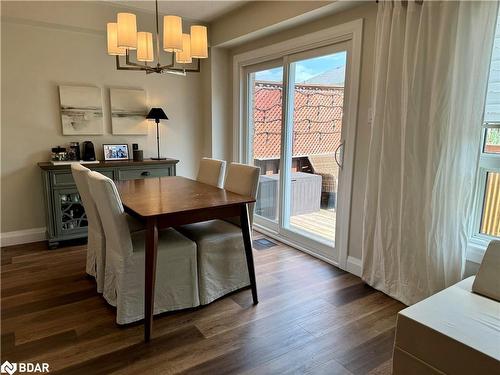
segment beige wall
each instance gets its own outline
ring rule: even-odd
[[[311,21],[309,20],[303,24],[236,46],[229,50],[229,69],[225,72],[220,72],[216,78],[219,83],[224,80],[228,80],[227,87],[232,91],[232,60],[234,55],[268,45],[280,42],[288,39],[361,18],[364,20],[359,101],[357,130],[356,135],[353,186],[348,255],[360,259],[361,255],[361,249],[363,209],[366,170],[370,133],[368,122],[368,115],[371,97],[373,50],[376,15],[376,2],[367,2],[350,9]],[[228,134],[227,138],[232,147],[232,106],[224,128]],[[241,29],[245,29],[245,25],[241,25]]]
[[[204,67],[208,73],[203,75],[203,134],[203,156],[225,160],[231,160],[231,140],[229,139],[231,131],[228,127],[230,123],[231,108],[232,102],[227,73],[231,67],[228,52],[225,48],[211,47],[209,57],[204,63]]]
[[[323,11],[327,8],[338,7],[331,1],[253,1],[246,4],[221,17],[212,23],[210,30],[211,45],[229,47],[239,43],[243,43],[251,37],[257,35],[261,36],[282,26],[292,23],[299,18],[303,20],[307,14]]]
[[[232,88],[228,79],[220,79],[220,77],[227,77],[228,72],[230,72],[232,68],[230,64],[228,51],[221,48],[211,48],[212,67],[211,71],[212,83],[212,122],[213,124],[212,128],[213,150],[212,156],[216,158],[226,160],[231,159],[232,143],[231,133],[227,131],[227,124],[231,122],[232,96]]]
[[[228,56],[228,49],[213,47],[210,50],[209,58],[203,63],[207,73],[203,77],[204,128],[203,151],[204,156],[227,160],[231,160],[231,143],[230,134],[227,129],[230,119],[230,113],[232,102],[231,88],[229,86],[228,73],[231,69]]]
[[[149,136],[111,136],[111,123],[109,111],[109,87],[142,88],[147,92],[148,106],[162,106],[171,120],[161,126],[161,150],[163,155],[179,159],[178,174],[191,177],[195,176],[203,145],[202,74],[192,74],[186,77],[117,71],[114,59],[106,54],[105,24],[114,19],[119,9],[102,3],[84,2],[58,2],[54,3],[2,2],[1,45],[2,61],[1,92],[2,96],[1,129],[1,233],[45,226],[41,177],[37,162],[48,160],[51,147],[65,145],[71,141],[91,140],[99,151],[98,157],[102,157],[101,144],[106,143],[139,143],[147,158],[156,151],[155,127],[151,124]],[[102,88],[105,129],[105,134],[101,136],[62,136],[58,91],[59,84],[84,85],[94,85]],[[152,15],[137,13],[140,25],[152,25]]]

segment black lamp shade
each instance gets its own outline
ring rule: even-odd
[[[151,108],[151,109],[147,115],[146,118],[149,119],[153,119],[157,121],[158,121],[162,119],[168,120],[168,118],[162,108]]]

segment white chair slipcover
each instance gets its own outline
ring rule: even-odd
[[[89,169],[80,164],[75,163],[71,165],[72,174],[82,201],[86,215],[88,224],[88,239],[87,246],[86,273],[96,278],[97,289],[98,293],[102,293],[104,288],[105,268],[105,263],[106,259],[105,255],[106,243],[105,236],[98,210],[89,189],[88,177]],[[126,217],[130,232],[144,229],[143,224],[127,214]]]
[[[249,196],[256,199],[260,175],[260,168],[258,167],[237,163],[230,163],[224,187],[224,189],[239,194],[246,196]],[[248,205],[248,212],[251,227],[253,224],[253,216],[255,205],[254,203]],[[239,226],[240,224],[240,220],[238,216],[237,218],[227,220]]]
[[[139,231],[130,233],[124,209],[113,181],[100,173],[92,172],[88,173],[90,191],[95,201],[103,226],[106,238],[106,251],[105,282],[103,295],[107,302],[117,307],[117,324],[124,324],[143,319],[144,313],[145,231]],[[159,231],[158,238],[158,247],[154,314],[185,308],[199,306],[196,249],[196,244],[172,229]]]
[[[87,175],[91,170],[79,164],[71,164],[71,170],[86,214],[88,225],[88,238],[86,264],[86,273],[96,278],[98,292],[102,293],[104,282],[104,262],[105,240],[104,233],[102,229],[101,221],[96,207],[90,192],[87,180]]]
[[[207,158],[203,158],[200,162],[199,169],[197,177],[197,181],[221,188],[223,185],[224,177],[226,166],[226,162],[222,160],[213,159]]]
[[[238,217],[230,220],[212,220],[200,223],[185,225],[179,228],[179,231],[192,240],[196,242],[198,249],[198,268],[200,304],[207,304],[233,291],[237,290],[250,284],[242,234]],[[230,163],[224,189],[247,196],[256,197],[260,172],[260,168],[241,164]],[[254,204],[249,206],[249,216],[252,224]]]

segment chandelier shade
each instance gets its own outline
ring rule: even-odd
[[[194,25],[190,27],[191,35],[191,56],[195,58],[207,58],[208,56],[207,30],[205,26],[198,25]]]
[[[152,33],[148,32],[137,32],[137,60],[143,62],[150,62],[154,61],[153,44],[153,37]]]
[[[137,48],[137,31],[136,16],[131,13],[117,13],[117,43],[118,47],[134,50]]]
[[[181,17],[172,15],[168,15],[163,18],[164,21],[163,26],[163,49],[168,52],[177,52],[182,51],[182,21]]]
[[[109,55],[121,56],[125,56],[126,52],[126,50],[127,49],[118,47],[117,40],[117,23],[107,23],[107,50]]]
[[[189,34],[183,34],[183,46],[182,51],[178,52],[175,53],[177,63],[192,63],[191,50],[191,39]]]

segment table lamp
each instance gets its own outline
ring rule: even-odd
[[[148,119],[154,119],[156,123],[157,131],[156,129],[157,137],[157,157],[153,157],[150,159],[155,160],[163,160],[167,159],[165,158],[160,157],[159,138],[159,124],[161,119],[168,120],[168,118],[162,108],[151,108],[151,109],[146,117]]]

